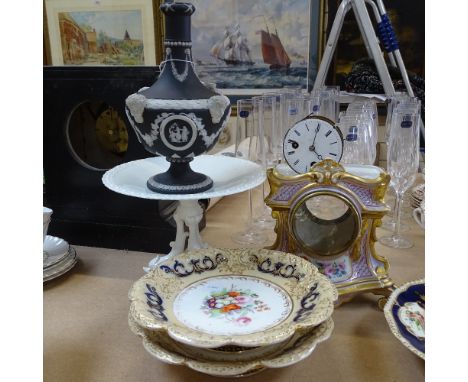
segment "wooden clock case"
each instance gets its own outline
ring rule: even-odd
[[[78,159],[70,144],[68,127],[72,113],[82,104],[89,101],[101,101],[116,111],[124,123],[128,133],[128,147],[122,158],[122,163],[151,156],[138,141],[125,115],[125,98],[143,87],[151,85],[158,78],[159,69],[155,67],[44,67],[43,144],[44,205],[54,210],[49,228],[49,234],[65,238],[70,244],[164,253],[170,250],[169,242],[175,238],[175,223],[171,217],[177,203],[172,201],[157,201],[126,197],[108,190],[102,183],[101,177],[107,169],[99,169],[88,166]],[[204,218],[201,223],[203,228]]]

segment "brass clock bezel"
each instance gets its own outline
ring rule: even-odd
[[[329,158],[325,158],[325,160],[328,159],[335,161],[338,164],[342,158],[344,149],[344,140],[343,135],[341,131],[336,122],[326,117],[318,115],[309,114],[309,115],[302,119],[298,121],[292,126],[288,129],[284,135],[283,142],[283,157],[288,165],[295,173],[300,174],[305,174],[311,171],[312,167],[306,172],[300,172],[295,170],[291,165],[288,160],[285,150],[286,150],[286,138],[291,130],[299,123],[306,120],[315,119],[321,120],[330,124],[338,133],[341,140],[341,154],[339,158],[335,159]]]
[[[362,226],[362,216],[358,209],[350,198],[335,192],[320,190],[311,190],[308,192],[300,195],[291,202],[291,207],[288,218],[289,231],[296,245],[304,254],[323,259],[330,260],[336,257],[342,256],[343,252],[347,251],[351,252],[357,241],[360,237]],[[353,238],[350,243],[346,248],[342,248],[325,255],[314,251],[310,247],[303,245],[302,241],[297,237],[297,233],[294,227],[294,219],[297,209],[307,200],[313,197],[322,196],[330,196],[342,200],[350,209],[354,218],[356,228],[353,234]]]

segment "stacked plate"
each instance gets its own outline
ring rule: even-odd
[[[418,208],[420,205],[425,196],[425,183],[423,183],[412,188],[410,198],[410,203],[412,208]]]
[[[393,334],[402,344],[415,354],[425,360],[425,280],[422,279],[406,283],[392,292],[384,308],[385,317]]]
[[[209,375],[227,377],[238,377],[250,375],[269,368],[279,368],[294,364],[309,356],[319,343],[329,338],[333,329],[332,312],[338,295],[335,286],[309,262],[295,255],[263,249],[218,249],[211,248],[180,254],[160,264],[158,268],[144,276],[134,284],[129,293],[130,301],[129,324],[132,331],[143,339],[143,346],[151,355],[166,363],[182,365]]]
[[[43,282],[51,280],[62,275],[72,269],[76,262],[76,252],[73,247],[68,244],[65,240],[54,236],[46,235],[43,246]]]

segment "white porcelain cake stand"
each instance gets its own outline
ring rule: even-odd
[[[213,181],[213,187],[209,190],[201,193],[189,194],[163,194],[154,192],[148,189],[146,185],[148,178],[158,173],[164,172],[169,168],[169,164],[164,157],[156,157],[128,162],[113,168],[105,173],[102,179],[105,186],[111,190],[124,195],[146,199],[163,200],[176,200],[180,202],[173,215],[176,225],[176,240],[170,243],[171,251],[166,256],[157,256],[149,262],[148,267],[142,268],[147,272],[156,267],[159,263],[187,250],[207,248],[208,244],[202,241],[199,230],[199,224],[203,216],[203,210],[198,203],[198,199],[209,199],[239,193],[253,188],[263,183],[266,178],[265,172],[260,165],[247,160],[220,155],[203,155],[194,158],[190,165],[193,170],[209,176]],[[188,235],[184,229],[184,223],[189,228]],[[187,248],[185,248],[187,234],[188,238]]]

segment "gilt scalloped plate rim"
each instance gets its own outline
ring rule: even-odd
[[[415,354],[421,358],[425,360],[425,353],[422,352],[414,347],[401,333],[395,320],[392,312],[392,308],[396,301],[399,295],[404,292],[410,287],[414,285],[418,285],[425,284],[425,279],[423,278],[405,283],[393,291],[384,307],[384,314],[391,331],[398,340],[408,349]]]
[[[233,345],[246,347],[263,346],[278,343],[286,340],[294,335],[296,331],[309,329],[321,323],[331,317],[334,309],[334,303],[338,297],[337,289],[326,276],[322,275],[314,265],[298,256],[283,252],[265,249],[225,249],[209,248],[182,253],[158,266],[171,264],[176,260],[189,260],[195,256],[212,255],[219,253],[229,256],[244,256],[252,253],[273,256],[272,260],[289,259],[298,264],[304,264],[304,269],[308,269],[310,279],[297,282],[308,282],[307,287],[301,286],[301,290],[310,290],[310,286],[316,281],[320,281],[320,290],[324,292],[316,312],[306,317],[305,322],[293,322],[293,316],[300,310],[293,304],[299,304],[306,293],[299,296],[292,296],[290,290],[287,289],[287,282],[275,282],[268,276],[260,277],[276,284],[286,290],[293,302],[292,310],[288,317],[280,323],[268,329],[247,334],[237,335],[220,335],[210,334],[192,329],[177,320],[169,321],[164,321],[153,318],[145,311],[143,315],[137,307],[142,305],[141,292],[142,284],[154,279],[152,277],[164,275],[163,270],[156,269],[145,275],[135,282],[131,288],[128,295],[131,302],[130,313],[138,325],[148,330],[163,331],[176,341],[192,346],[204,348],[214,348],[227,345]],[[197,281],[219,275],[202,274],[196,274]],[[186,287],[182,286],[180,292]]]
[[[287,367],[302,361],[311,355],[317,346],[319,344],[329,339],[333,332],[334,328],[334,322],[331,317],[285,344],[286,350],[276,354],[247,361],[209,361],[202,359],[196,359],[186,355],[178,353],[174,350],[167,349],[159,343],[155,343],[145,334],[145,329],[140,327],[129,314],[129,326],[131,331],[142,339],[143,346],[148,353],[160,361],[168,364],[185,366],[201,373],[213,376],[234,378],[252,375],[270,368],[274,369]],[[306,336],[310,336],[298,346],[297,343]]]

